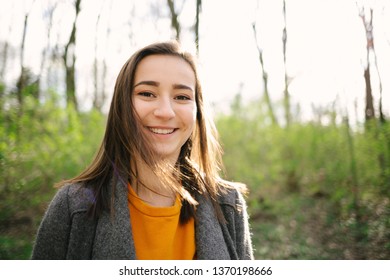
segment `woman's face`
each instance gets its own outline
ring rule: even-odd
[[[170,55],[151,55],[144,58],[138,65],[135,74],[132,96],[135,110],[139,117],[145,133],[152,143],[156,153],[162,158],[167,159],[174,163],[178,157],[182,146],[190,136],[194,129],[196,118],[196,110],[195,93],[196,81],[194,72],[189,64],[182,58]]]

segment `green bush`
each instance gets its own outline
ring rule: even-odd
[[[1,111],[0,119],[1,123],[0,130],[0,170],[0,223],[1,227],[0,236],[4,242],[0,242],[0,258],[22,258],[29,254],[16,252],[18,247],[21,251],[28,250],[29,246],[25,246],[17,240],[18,236],[23,240],[28,240],[31,245],[38,224],[49,201],[56,191],[53,187],[56,182],[73,177],[83,170],[91,160],[99,145],[103,135],[105,124],[105,118],[101,113],[94,111],[83,113],[77,113],[71,106],[64,108],[58,105],[54,93],[53,97],[42,104],[32,96],[26,96],[22,108],[12,104],[13,100],[2,100],[5,110]]]
[[[225,151],[224,160],[227,177],[231,180],[245,182],[251,191],[248,200],[257,258],[292,259],[385,259],[390,257],[390,251],[385,249],[390,247],[389,206],[390,159],[389,152],[389,125],[375,123],[363,126],[358,124],[352,127],[345,121],[336,122],[336,112],[330,112],[332,121],[325,125],[319,121],[303,122],[293,122],[287,127],[272,125],[266,112],[264,103],[260,101],[243,106],[236,98],[229,114],[223,114],[217,117],[217,125]]]
[[[330,112],[332,121],[325,125],[320,121],[302,122],[294,121],[288,128],[272,125],[265,104],[261,101],[244,104],[237,97],[229,113],[219,114],[216,119],[224,150],[225,178],[246,183],[249,189],[248,203],[256,258],[261,259],[390,259],[390,127],[387,123],[355,124],[351,129],[346,121],[336,122],[335,112]],[[102,139],[105,127],[105,116],[95,111],[80,113],[71,107],[64,108],[59,104],[58,95],[54,93],[44,102],[38,102],[32,94],[26,94],[22,109],[12,98],[1,98],[0,129],[0,259],[24,259],[29,257],[37,227],[49,202],[56,191],[53,186],[56,182],[75,176],[90,163]]]

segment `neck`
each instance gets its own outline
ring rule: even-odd
[[[171,206],[174,204],[176,197],[176,193],[171,186],[166,186],[163,181],[145,162],[141,161],[137,161],[132,164],[131,163],[132,173],[136,176],[132,176],[130,184],[133,189],[140,198],[145,202],[153,206],[158,207],[166,207]]]

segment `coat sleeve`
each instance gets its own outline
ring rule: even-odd
[[[237,196],[236,201],[235,221],[236,241],[236,248],[239,260],[254,260],[253,251],[249,222],[248,221],[249,218],[247,212],[247,206],[244,198],[240,192],[236,192]]]
[[[240,260],[254,260],[249,221],[248,222],[247,206],[245,200],[238,187],[231,186],[226,193],[220,197],[220,204],[224,215],[225,221],[221,223],[221,227],[224,233],[225,241],[229,249],[231,259]]]
[[[68,243],[71,221],[69,211],[68,194],[69,186],[65,186],[58,191],[51,202],[40,224],[34,245],[31,258],[34,259],[45,259],[62,260],[66,258]]]

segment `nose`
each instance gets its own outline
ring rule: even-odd
[[[169,98],[161,98],[159,102],[158,101],[157,106],[154,112],[154,115],[157,117],[166,119],[170,119],[174,117],[175,115],[175,113],[172,102],[171,101]]]

